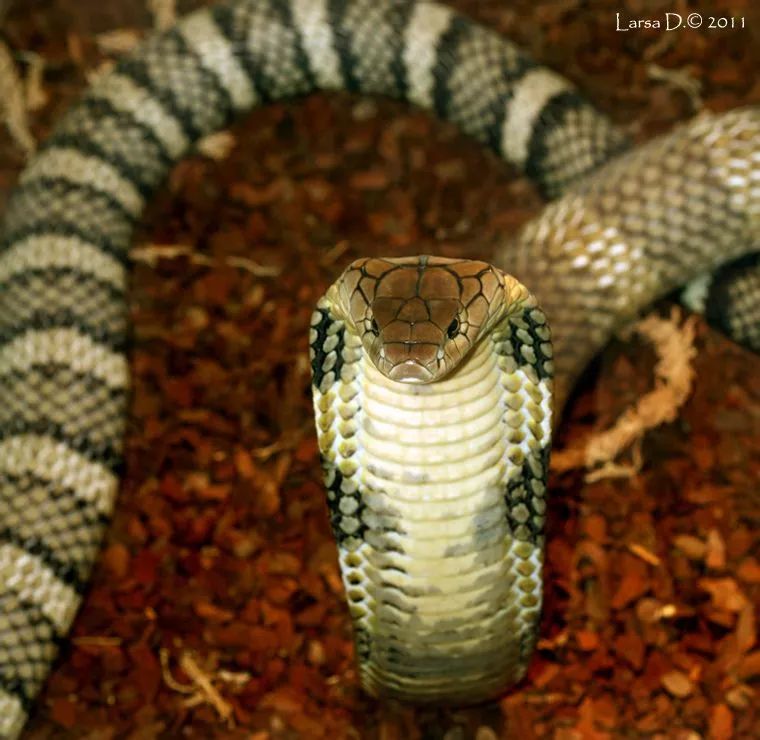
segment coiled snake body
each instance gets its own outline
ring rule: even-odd
[[[403,260],[361,260],[348,268],[316,308],[311,335],[317,422],[333,525],[337,538],[364,686],[370,691],[418,701],[473,701],[497,694],[523,674],[536,636],[553,375],[560,407],[579,371],[612,331],[657,296],[754,248],[760,228],[760,114],[756,108],[704,117],[591,173],[625,146],[624,139],[559,76],[534,64],[510,43],[435,3],[380,0],[239,0],[194,13],[168,32],[147,41],[86,92],[26,169],[6,211],[0,260],[0,735],[17,735],[73,618],[116,496],[128,381],[124,352],[126,259],[131,233],[149,195],[194,142],[257,104],[320,89],[342,89],[400,97],[450,120],[528,173],[548,196],[563,196],[494,255],[497,266],[420,257]],[[751,348],[760,346],[757,262],[751,258],[725,268],[707,296],[707,315]]]

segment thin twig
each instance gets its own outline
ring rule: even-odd
[[[701,96],[702,88],[701,81],[693,77],[690,73],[687,68],[675,69],[671,69],[665,68],[655,63],[650,63],[647,67],[647,73],[651,79],[662,82],[671,87],[685,93],[691,105],[693,111],[699,111],[703,105],[703,101]]]
[[[200,690],[208,702],[215,708],[221,719],[231,725],[233,716],[233,708],[231,704],[225,700],[213,685],[210,676],[203,672],[190,653],[183,653],[180,657],[180,667],[193,681]]]
[[[131,250],[129,256],[133,261],[147,264],[154,268],[161,259],[175,259],[179,257],[186,257],[191,263],[209,267],[227,266],[239,268],[258,277],[276,277],[281,274],[281,268],[274,266],[260,264],[246,257],[233,256],[220,259],[215,259],[199,253],[187,245],[172,245],[153,244],[142,247],[136,247]]]

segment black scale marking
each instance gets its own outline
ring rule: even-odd
[[[322,367],[328,355],[324,350],[324,345],[329,335],[328,333],[333,324],[337,323],[331,316],[328,310],[323,308],[316,308],[321,317],[317,325],[312,326],[317,335],[315,340],[310,344],[311,352],[312,384],[315,388],[319,389],[326,374]],[[337,344],[333,351],[337,354],[336,361],[332,369],[336,379],[340,377],[341,371],[344,363],[343,358],[343,351],[345,344],[343,333],[339,331]]]
[[[529,459],[525,461],[519,475],[514,480],[507,483],[505,495],[505,502],[507,510],[507,516],[511,531],[518,540],[527,541],[535,545],[540,545],[543,540],[543,524],[545,516],[545,509],[539,511],[536,507],[536,501],[545,501],[546,493],[546,486],[550,451],[545,447],[538,455],[532,453],[531,458],[540,468],[542,473],[538,476],[534,475]],[[531,486],[531,481],[537,481],[543,485],[544,493],[541,497],[536,494]]]
[[[366,506],[363,502],[361,493],[358,489],[352,493],[348,493],[343,490],[344,477],[334,464],[322,458],[325,485],[327,492],[327,500],[332,530],[337,543],[351,545],[351,541],[363,541],[367,527],[363,520],[363,516]],[[341,508],[341,502],[351,501],[352,510],[348,513]],[[353,526],[354,520],[358,522],[358,526]]]
[[[509,338],[514,348],[514,357],[518,364],[525,364],[527,360],[522,354],[521,348],[528,345],[534,352],[536,357],[536,363],[530,363],[537,373],[540,380],[552,378],[551,368],[552,357],[545,355],[541,349],[541,344],[550,341],[538,335],[538,329],[544,329],[548,326],[545,321],[541,322],[536,320],[533,309],[525,311],[520,317],[527,326],[527,331],[531,339],[531,344],[522,341],[514,327]],[[545,363],[549,363],[549,371]]]

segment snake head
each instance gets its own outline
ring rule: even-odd
[[[378,370],[391,380],[407,383],[429,383],[442,378],[454,370],[499,317],[505,302],[504,274],[486,262],[423,256],[393,259],[363,258],[352,263],[334,285],[332,294],[340,304],[340,311],[348,327],[359,336],[365,351]]]

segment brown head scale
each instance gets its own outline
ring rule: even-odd
[[[453,371],[499,316],[505,302],[503,273],[485,262],[421,256],[393,259],[368,258],[357,260],[349,266],[335,285],[346,320],[361,338],[365,350],[377,368],[390,379],[410,383],[428,383],[439,379]]]

